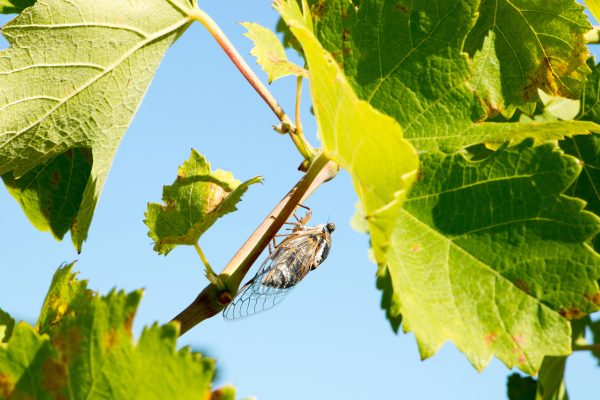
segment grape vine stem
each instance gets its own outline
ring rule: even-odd
[[[322,184],[336,176],[339,170],[339,166],[322,153],[316,157],[303,177],[274,208],[250,236],[244,244],[232,258],[219,275],[220,280],[225,283],[225,288],[219,289],[217,285],[211,283],[205,287],[191,304],[174,318],[180,325],[180,334],[183,334],[199,323],[221,312],[237,291],[242,281],[250,268],[268,244],[294,212],[299,203],[303,202]]]
[[[579,345],[575,344],[572,346],[572,350],[575,351],[589,351],[600,352],[600,343],[595,343],[597,344],[593,344]]]
[[[277,131],[284,133],[288,133],[294,144],[305,159],[311,162],[316,153],[314,149],[305,139],[303,135],[298,135],[296,126],[283,109],[265,85],[261,81],[249,66],[225,34],[214,20],[204,11],[198,8],[194,8],[189,11],[189,17],[193,20],[200,22],[206,28],[240,72],[270,108],[281,122],[281,126]]]

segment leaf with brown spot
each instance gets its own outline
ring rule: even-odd
[[[236,205],[250,185],[261,182],[262,177],[255,177],[243,183],[234,178],[230,172],[221,170],[211,171],[210,163],[199,153],[192,148],[191,156],[178,170],[176,179],[174,183],[163,187],[163,204],[149,203],[146,213],[144,222],[149,228],[149,235],[155,242],[154,250],[161,254],[167,254],[179,244],[192,245],[197,243],[201,235],[221,217],[228,213],[236,210]]]
[[[546,0],[482,0],[479,9],[479,16],[465,43],[465,49],[473,58],[478,51],[488,69],[493,69],[492,75],[496,77],[501,94],[498,98],[501,102],[495,106],[503,109],[509,105],[524,106],[528,103],[538,101],[538,88],[551,95],[573,98],[578,97],[590,71],[585,62],[589,55],[584,36],[591,28],[583,7],[570,0],[557,0],[551,3]],[[486,90],[491,86],[485,85],[479,88]]]
[[[587,202],[586,209],[600,216],[600,132],[592,135],[578,136],[563,141],[559,144],[565,152],[578,158],[582,165],[582,172],[569,188],[568,193],[573,196],[583,199]],[[587,65],[594,70],[584,88],[580,101],[581,109],[576,119],[600,123],[600,64],[596,65],[594,59],[590,58]],[[595,250],[600,253],[600,237],[596,236],[592,241]],[[600,302],[596,301],[599,306]]]
[[[492,1],[464,0],[451,0],[442,2],[401,0],[397,1],[369,0],[356,5],[346,0],[328,0],[321,5],[320,19],[314,21],[315,32],[323,46],[334,56],[359,98],[396,119],[404,130],[404,138],[420,151],[440,150],[445,152],[480,143],[518,143],[531,136],[542,142],[600,130],[600,125],[578,121],[558,121],[525,123],[497,123],[485,122],[487,118],[505,110],[513,101],[514,94],[506,88],[506,82],[517,80],[501,63],[506,63],[511,68],[518,68],[518,63],[504,53],[499,33],[478,30],[474,26],[493,18]],[[556,46],[565,51],[572,46],[578,58],[568,68],[573,79],[562,77],[562,87],[573,89],[571,97],[576,96],[589,68],[584,64],[587,52],[581,32],[588,24],[580,6],[574,5],[572,0],[559,0],[556,4],[571,4],[564,7],[565,15],[547,8],[546,0],[534,0],[533,5],[544,10],[546,21],[553,21],[546,29],[561,29]],[[551,55],[533,51],[537,58],[527,59],[528,63],[546,65],[543,58]],[[477,44],[470,49],[471,61],[466,58],[465,47],[473,40],[471,35],[479,35]],[[535,38],[526,37],[519,45],[533,50]],[[538,87],[545,88],[544,80],[529,88],[536,100]],[[552,67],[562,71],[559,61],[552,58]],[[524,82],[516,90],[522,92],[531,81]],[[409,13],[397,12],[396,7],[405,7]],[[521,35],[511,35],[512,40],[521,41]],[[540,41],[545,46],[550,39]],[[567,20],[570,15],[574,21]]]
[[[415,183],[407,198],[392,237],[387,264],[378,269],[378,286],[384,290],[382,302],[394,330],[401,316],[404,331],[414,333],[423,358],[431,356],[448,340],[452,341],[478,369],[483,369],[495,355],[510,368],[517,367],[528,373],[536,373],[546,355],[565,355],[571,352],[569,319],[597,311],[599,307],[591,298],[599,291],[600,257],[587,243],[600,231],[600,218],[585,210],[581,200],[567,196],[564,192],[581,172],[581,166],[575,158],[564,154],[554,143],[535,147],[530,140],[511,148],[506,146],[474,161],[462,154],[422,153],[420,158],[424,179]],[[414,252],[415,237],[420,241],[421,251]],[[493,331],[494,341],[488,336]]]
[[[210,397],[212,380],[214,373],[214,362],[186,348],[177,351],[176,342],[178,327],[174,324],[160,326],[156,324],[143,330],[138,342],[134,344],[131,329],[131,323],[141,297],[141,290],[127,294],[113,290],[107,296],[101,296],[89,290],[85,282],[79,281],[71,271],[72,264],[60,268],[56,273],[46,299],[37,326],[44,334],[24,323],[19,323],[9,341],[0,348],[0,398],[39,399],[98,398],[109,392],[114,399],[139,399],[160,400],[169,398],[184,399],[202,399]]]

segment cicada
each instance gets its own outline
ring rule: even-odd
[[[238,292],[236,296],[223,312],[224,318],[230,320],[242,318],[267,310],[280,303],[287,294],[311,271],[317,268],[328,256],[331,244],[331,235],[335,228],[335,224],[330,223],[313,226],[306,226],[306,222],[310,219],[311,213],[309,208],[306,216],[301,219],[296,218],[296,222],[292,223],[291,232],[285,234],[283,240],[274,246],[254,277],[247,282]]]

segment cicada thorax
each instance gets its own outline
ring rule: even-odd
[[[305,258],[305,247],[299,247],[295,248],[291,243],[283,243],[277,247],[273,255],[273,261],[270,269],[264,276],[261,283],[266,286],[274,288],[283,289],[289,288],[293,286],[303,279],[310,269],[310,265],[306,265]]]
[[[263,285],[276,288],[288,288],[293,286],[301,280],[311,271],[315,269],[327,258],[331,243],[331,233],[335,228],[335,224],[329,224],[308,228],[304,225],[298,224],[291,235],[280,244],[272,255],[273,261],[271,265],[271,270],[266,273],[262,281]]]

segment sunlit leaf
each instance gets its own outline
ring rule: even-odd
[[[354,3],[346,0],[331,0],[317,3],[313,8],[317,36],[343,68],[345,73],[358,96],[397,120],[404,130],[404,137],[409,140],[431,138],[438,147],[437,142],[450,135],[457,135],[472,125],[473,121],[482,121],[486,116],[486,111],[475,95],[469,81],[471,73],[468,61],[463,52],[463,43],[477,16],[479,0],[422,1],[418,2],[404,0],[392,2],[381,0],[367,0]],[[420,150],[428,150],[419,143],[415,146]]]
[[[255,177],[243,183],[235,179],[231,173],[223,170],[211,171],[210,165],[202,155],[193,149],[191,155],[178,170],[177,177],[173,184],[163,188],[163,204],[149,203],[144,223],[149,227],[149,235],[155,242],[154,250],[161,254],[168,254],[172,249],[181,244],[192,245],[196,244],[201,235],[219,218],[226,214],[236,210],[236,205],[250,185],[261,182],[262,177]]]
[[[132,338],[132,323],[141,295],[140,290],[129,294],[113,291],[106,296],[100,296],[86,288],[86,283],[75,279],[75,275],[71,272],[72,264],[59,269],[54,277],[36,329],[22,322],[16,325],[12,337],[5,345],[0,345],[0,397],[5,398],[25,398],[46,399],[69,398],[105,398],[124,399],[209,398],[211,389],[210,384],[214,371],[214,362],[186,348],[176,351],[177,326],[173,324],[145,328],[135,345]]]
[[[295,0],[276,1],[276,7],[302,46],[311,75],[310,84],[313,106],[324,151],[350,173],[357,193],[368,221],[375,255],[379,262],[383,262],[390,235],[394,228],[401,206],[416,175],[418,160],[415,150],[403,137],[402,128],[394,119],[378,111],[365,101],[359,99],[335,61],[329,53],[325,51],[313,33],[310,14],[302,12]]]
[[[516,366],[529,374],[538,371],[545,355],[569,355],[571,343],[569,320],[600,309],[600,292],[597,281],[600,277],[600,256],[585,243],[600,231],[600,218],[583,210],[584,202],[562,194],[578,176],[582,168],[575,158],[563,154],[551,144],[531,148],[531,140],[511,148],[503,148],[478,161],[470,161],[462,154],[427,153],[422,156],[421,180],[413,187],[392,237],[387,265],[380,267],[378,284],[384,291],[384,304],[392,322],[401,315],[403,330],[414,332],[423,358],[433,355],[445,341],[450,340],[465,354],[476,368],[483,369],[494,355],[510,367]]]
[[[582,199],[587,202],[586,208],[600,216],[600,134],[595,134],[591,136],[578,136],[561,142],[561,147],[566,152],[576,157],[581,160],[583,169],[582,173],[569,189],[569,193],[574,196]],[[589,64],[593,72],[584,88],[581,100],[581,111],[577,118],[583,120],[596,122],[600,122],[600,107],[598,86],[600,82],[600,65],[594,65],[593,59],[589,59]],[[597,251],[600,251],[600,240],[597,236],[594,240],[594,246]]]
[[[29,172],[48,164],[53,159],[72,148],[91,148],[93,163],[85,188],[75,187],[78,192],[72,199],[81,198],[79,205],[72,204],[78,214],[69,221],[63,221],[66,215],[59,215],[60,221],[48,221],[49,226],[61,225],[55,235],[61,237],[64,226],[69,226],[75,246],[79,249],[86,237],[94,209],[120,140],[132,119],[163,56],[169,47],[191,22],[187,12],[192,7],[191,0],[136,0],[130,1],[40,0],[2,28],[2,33],[11,46],[0,52],[0,174],[11,173],[15,179],[23,178]],[[54,195],[41,193],[49,189],[43,185],[39,190],[38,198],[50,198]],[[40,214],[35,207],[27,215]]]
[[[290,75],[299,76],[307,76],[307,71],[303,68],[292,62],[288,59],[283,46],[273,31],[258,24],[245,22],[241,24],[249,31],[244,35],[254,42],[255,46],[250,53],[257,58],[257,62],[263,69],[267,73],[269,82],[270,83],[279,78]]]

